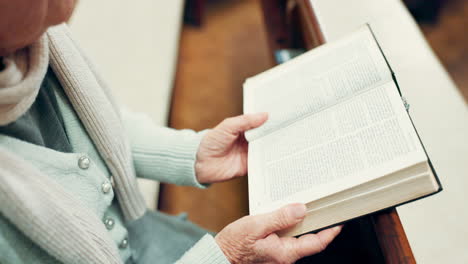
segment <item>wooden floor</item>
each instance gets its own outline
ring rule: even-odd
[[[242,82],[248,77],[270,68],[272,64],[268,53],[266,38],[263,28],[263,24],[258,1],[244,0],[231,0],[227,1],[212,1],[207,5],[204,27],[198,28],[190,26],[184,26],[180,46],[179,62],[174,92],[170,126],[177,128],[189,128],[200,130],[212,127],[227,117],[238,115],[242,114]],[[160,209],[171,214],[188,211],[189,219],[212,231],[218,231],[227,224],[248,213],[247,188],[247,182],[245,178],[214,185],[206,190],[168,185],[163,186],[161,196]]]
[[[240,114],[242,110],[242,84],[245,78],[267,69],[274,64],[269,57],[259,1],[245,0],[225,0],[223,1],[208,1],[204,26],[200,28],[184,26],[181,39],[178,70],[176,78],[170,126],[177,128],[189,128],[200,130],[214,126],[224,118]],[[248,213],[247,190],[246,178],[215,185],[206,190],[199,190],[189,187],[179,187],[171,185],[164,185],[161,193],[160,210],[173,214],[188,212],[190,220],[213,231],[218,231],[227,224]],[[468,93],[468,0],[451,0],[441,11],[440,21],[434,25],[421,25],[429,42],[451,75],[467,100]]]

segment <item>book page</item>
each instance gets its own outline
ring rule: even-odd
[[[252,141],[277,129],[288,125],[300,119],[328,108],[357,94],[379,86],[384,83],[392,80],[390,71],[368,27],[363,27],[358,31],[338,42],[319,47],[272,69],[247,80],[244,86],[244,113],[269,112],[269,120],[259,128],[246,132],[247,141]]]
[[[251,213],[269,211],[291,202],[299,202],[306,203],[377,178],[427,159],[398,93],[396,86],[392,81],[361,93],[340,103],[272,132],[249,143],[249,190]]]

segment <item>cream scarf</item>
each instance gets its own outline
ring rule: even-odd
[[[24,114],[31,106],[35,100],[43,80],[47,71],[49,59],[49,52],[47,38],[43,36],[31,46],[24,48],[11,55],[3,57],[4,68],[0,73],[0,125],[6,125],[16,120]]]
[[[143,215],[146,209],[143,198],[138,189],[129,144],[124,134],[119,111],[106,86],[90,62],[83,54],[72,38],[66,25],[61,25],[49,29],[40,40],[31,46],[5,58],[6,66],[0,74],[0,124],[9,124],[27,111],[36,98],[42,81],[49,65],[53,69],[73,107],[115,179],[115,192],[126,221],[134,220]],[[61,186],[35,167],[9,150],[0,146],[0,213],[36,244],[60,261],[66,263],[85,263],[116,264],[122,262],[115,244],[110,238],[101,220],[91,211]]]
[[[0,81],[12,86],[0,86],[0,105],[2,110],[0,114],[2,123],[9,123],[22,115],[33,102],[49,65],[59,80],[66,95],[89,135],[115,179],[115,192],[126,221],[132,221],[142,216],[146,210],[143,198],[138,190],[129,143],[125,136],[119,110],[105,84],[91,63],[73,39],[66,25],[61,25],[49,29],[43,38],[31,47],[7,58],[6,62],[7,66],[0,77]],[[62,263],[85,264],[122,264],[118,249],[99,217],[45,173],[0,144],[0,214],[13,224],[35,244]],[[227,263],[221,251],[212,238],[206,236],[177,263]],[[6,75],[9,70],[11,76]]]

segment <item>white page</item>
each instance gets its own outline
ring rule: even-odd
[[[402,103],[385,61],[368,28],[366,26],[346,39],[317,49],[292,61],[249,79],[244,88],[245,95],[245,113],[265,111],[269,113],[269,120],[265,125],[246,134],[249,144],[249,194],[251,213],[268,211],[290,202],[307,202],[384,175],[413,164],[426,158]]]
[[[251,202],[251,212],[268,211],[292,202],[306,203],[388,174],[426,160],[424,152],[393,82],[389,82],[379,87],[364,92],[353,98],[273,132],[249,143],[249,189],[249,195]]]
[[[341,41],[317,48],[294,59],[256,76],[248,79],[244,85],[244,113],[269,112],[269,119],[262,127],[246,132],[246,138],[251,141],[276,129],[289,124],[308,115],[315,113],[351,97],[355,94],[380,85],[391,80],[391,74],[368,27],[364,27],[349,37]]]

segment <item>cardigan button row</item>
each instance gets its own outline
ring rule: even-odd
[[[109,217],[105,218],[103,222],[104,222],[105,227],[109,230],[112,230],[114,228],[115,224],[115,220],[113,218]],[[119,243],[118,247],[123,250],[127,248],[129,243],[128,238],[126,237]]]
[[[78,167],[81,169],[85,170],[89,169],[91,162],[91,161],[86,155],[82,156],[78,159]],[[109,193],[114,186],[114,181],[113,176],[110,176],[110,181],[111,182],[107,181],[101,184],[101,191],[105,194]],[[109,217],[103,220],[105,226],[108,230],[112,230],[115,225],[115,220]],[[126,249],[128,246],[129,242],[127,237],[126,237],[119,243],[118,247],[122,250]]]

